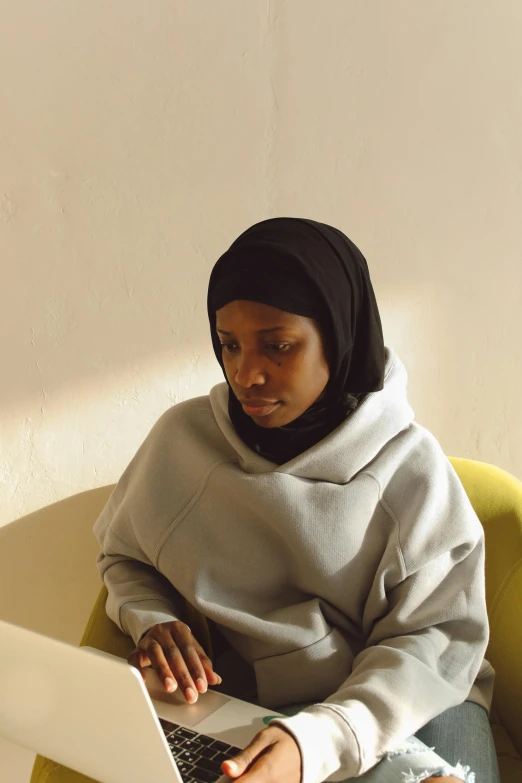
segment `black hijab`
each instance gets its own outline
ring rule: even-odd
[[[253,450],[277,464],[283,464],[319,442],[343,422],[366,394],[383,388],[385,356],[381,322],[366,260],[356,246],[338,229],[312,220],[280,217],[261,221],[243,232],[217,261],[210,276],[207,303],[213,347],[229,386],[229,416],[239,436]],[[260,428],[243,410],[226,377],[220,341],[216,331],[216,311],[233,300],[249,300],[269,305],[285,311],[313,318],[320,324],[330,349],[330,376],[323,399],[313,404],[298,418],[283,427]]]

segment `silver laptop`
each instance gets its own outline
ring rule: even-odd
[[[265,727],[268,717],[281,714],[211,690],[199,695],[196,704],[188,705],[178,690],[171,695],[164,691],[154,671],[148,669],[146,684],[138,671],[121,658],[87,647],[76,647],[0,620],[0,736],[103,783],[143,783],[148,780],[163,783],[211,783],[230,780],[219,771],[222,761],[247,745],[257,732]]]

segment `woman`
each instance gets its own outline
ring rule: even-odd
[[[407,373],[396,354],[384,346],[380,318],[365,259],[352,242],[335,228],[308,219],[276,218],[260,222],[243,233],[215,265],[209,281],[208,310],[214,351],[227,379],[206,396],[181,402],[161,416],[122,476],[94,528],[102,549],[97,563],[108,590],[107,613],[137,644],[128,661],[141,670],[152,665],[169,691],[180,686],[191,704],[209,685],[218,689],[222,680],[182,617],[186,600],[208,619],[213,636],[214,663],[223,676],[222,690],[288,715],[272,721],[223,772],[251,783],[314,783],[358,777],[366,783],[414,783],[439,779],[498,783],[498,768],[488,720],[494,672],[484,657],[489,635],[485,600],[483,531],[458,478],[434,437],[416,422],[406,395]]]

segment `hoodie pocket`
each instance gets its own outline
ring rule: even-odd
[[[348,641],[341,631],[334,626],[327,635],[311,645],[290,652],[258,659],[253,662],[257,683],[259,704],[268,708],[304,702],[320,702],[335,692],[350,674],[353,660],[353,654]]]

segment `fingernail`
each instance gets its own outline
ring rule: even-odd
[[[198,689],[201,693],[203,693],[207,691],[207,685],[203,678],[197,678],[196,683],[195,683]]]
[[[193,690],[195,689],[189,688],[187,688],[185,692],[186,700],[192,703],[192,702],[197,701],[197,692]]]
[[[238,771],[238,766],[236,762],[230,760],[226,760],[227,765],[228,764],[230,771],[234,773]]]
[[[167,691],[171,692],[175,690],[176,684],[172,678],[166,678],[165,681],[165,686],[167,690]]]

